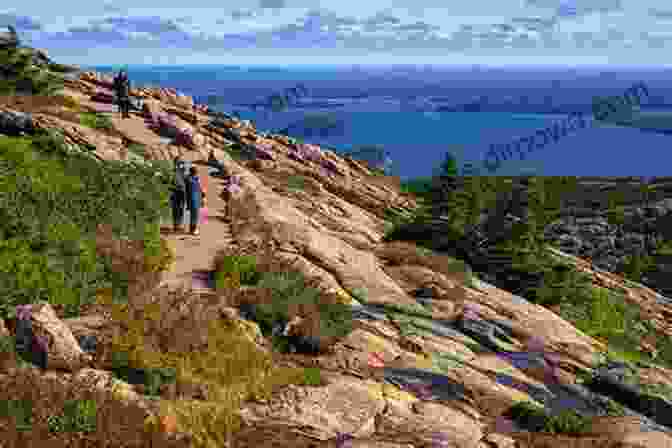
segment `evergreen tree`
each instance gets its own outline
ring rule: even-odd
[[[458,171],[456,159],[450,152],[446,152],[444,159],[441,165],[440,170],[441,175],[454,177],[458,175]]]
[[[623,191],[618,190],[609,192],[608,197],[608,202],[607,209],[605,213],[607,221],[612,225],[616,226],[619,234],[622,234],[623,227],[626,221],[624,204],[625,200]]]
[[[38,67],[33,64],[33,50],[19,46],[19,42],[17,38],[17,45],[8,46],[0,49],[0,94],[5,95],[10,95],[18,93],[25,93],[33,95],[50,95],[55,93],[62,88],[62,80],[57,76],[49,72]]]

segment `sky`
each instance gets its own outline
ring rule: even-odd
[[[0,26],[13,25],[26,44],[43,49],[57,62],[85,65],[149,64],[158,65],[211,64],[248,65],[461,65],[509,66],[530,65],[555,66],[667,66],[672,60],[672,3],[666,0],[325,0],[318,2],[311,0],[190,0],[186,9],[183,0],[125,0],[92,2],[87,0],[35,1],[4,0],[0,10]]]

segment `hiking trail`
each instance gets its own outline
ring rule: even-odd
[[[224,217],[226,203],[221,194],[224,183],[223,179],[210,176],[209,169],[204,160],[203,151],[194,150],[190,151],[180,147],[166,144],[164,139],[147,127],[141,114],[131,111],[130,118],[122,119],[115,106],[98,103],[90,100],[83,95],[72,92],[82,104],[96,109],[110,118],[115,128],[130,139],[147,146],[162,147],[167,149],[166,154],[172,153],[179,148],[183,159],[199,167],[199,175],[207,193],[205,205],[207,209],[207,217],[201,220],[199,226],[200,236],[192,236],[187,233],[175,234],[172,228],[172,218],[167,222],[162,222],[161,233],[175,253],[176,258],[169,270],[163,272],[161,286],[194,288],[196,292],[205,291],[213,287],[210,272],[212,271],[215,257],[218,251],[234,243],[229,222]],[[188,209],[185,213],[185,229],[188,229],[189,215]],[[214,147],[217,157],[222,150]]]

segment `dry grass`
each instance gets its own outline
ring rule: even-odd
[[[133,300],[127,305],[113,305],[114,325],[109,329],[99,350],[96,361],[100,367],[111,367],[113,351],[129,353],[130,365],[137,368],[172,368],[176,370],[177,384],[172,390],[168,387],[162,389],[162,414],[171,414],[177,417],[178,430],[192,435],[197,446],[221,446],[241,426],[237,411],[245,400],[267,398],[279,388],[288,384],[304,384],[304,369],[276,366],[269,352],[262,346],[258,345],[249,323],[231,319],[223,311],[225,305],[219,297],[212,296],[206,300],[187,291],[173,291],[162,289],[152,296],[146,295],[143,300]],[[200,393],[191,393],[195,385]]]
[[[176,415],[178,431],[190,434],[196,446],[222,446],[240,427],[241,423],[237,412],[246,400],[266,398],[288,384],[308,384],[306,370],[290,362],[279,363],[280,354],[270,351],[250,322],[232,319],[227,311],[230,306],[245,303],[271,303],[273,298],[273,291],[263,288],[242,289],[234,280],[229,286],[210,296],[198,296],[187,290],[158,289],[149,294],[133,294],[127,304],[113,304],[107,299],[106,306],[112,310],[112,324],[106,328],[100,336],[94,363],[97,368],[110,369],[114,366],[113,353],[128,353],[129,365],[136,368],[173,368],[176,373],[175,385],[164,385],[161,389],[161,415]],[[218,263],[226,256],[256,255],[258,260],[257,268],[265,272],[287,272],[292,263],[271,256],[273,249],[272,239],[267,235],[265,241],[219,254]],[[306,316],[301,328],[308,333],[319,334],[319,308],[314,304],[293,304],[288,309],[289,315]],[[126,258],[118,258],[114,264],[142,277],[143,267],[136,248],[135,255],[130,251]],[[108,240],[100,249],[117,253],[120,243],[110,243],[108,234]],[[321,298],[335,302],[338,298],[324,294]]]
[[[325,334],[323,312],[326,306],[343,306],[343,298],[337,294],[329,291],[325,291],[318,278],[304,277],[294,261],[276,256],[277,243],[273,236],[273,231],[269,226],[265,231],[262,241],[244,246],[227,248],[218,254],[215,261],[215,270],[221,272],[226,264],[225,259],[233,257],[253,257],[257,260],[255,270],[264,274],[266,278],[277,276],[295,275],[303,278],[303,291],[313,291],[312,298],[304,297],[305,300],[294,301],[290,299],[284,302],[282,313],[289,320],[299,318],[301,322],[296,328],[297,333],[319,340],[320,351],[327,351],[342,338]],[[234,273],[228,277],[227,287],[219,292],[230,306],[272,304],[278,304],[278,292],[269,281],[267,287],[256,286],[237,290],[240,286],[240,277]],[[230,292],[238,290],[234,295]]]
[[[131,403],[126,403],[114,397],[111,391],[107,393],[96,391],[79,381],[71,381],[66,374],[46,374],[33,367],[19,369],[14,375],[5,375],[0,382],[0,401],[15,400],[32,408],[32,418],[27,430],[21,430],[15,417],[4,418],[0,417],[0,430],[3,447],[27,447],[31,446],[48,447],[103,447],[116,448],[157,446],[174,447],[181,446],[158,433],[145,432],[144,421],[148,413],[138,406]],[[97,409],[94,429],[90,432],[50,432],[49,418],[63,413],[63,409],[67,400],[87,400],[94,400]]]
[[[445,255],[436,254],[426,249],[420,248],[410,243],[397,241],[386,244],[376,251],[376,255],[380,258],[384,260],[390,265],[417,265],[425,267],[435,272],[440,273],[451,279],[456,279],[463,283],[469,284],[472,279],[469,269],[465,263],[461,261]]]
[[[144,292],[153,290],[161,282],[161,272],[172,262],[173,256],[168,249],[166,242],[162,239],[162,255],[155,257],[147,257],[144,242],[136,240],[120,240],[115,238],[110,225],[100,225],[97,230],[96,241],[96,252],[98,256],[108,257],[111,262],[111,267],[113,271],[120,273],[127,277],[128,285],[128,297],[134,297],[141,296]]]

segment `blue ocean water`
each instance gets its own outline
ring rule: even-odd
[[[490,144],[507,142],[533,133],[565,118],[563,114],[525,112],[551,106],[581,105],[587,111],[594,95],[619,95],[635,82],[644,82],[651,93],[651,104],[663,109],[672,103],[672,91],[669,86],[672,73],[660,71],[600,71],[596,69],[548,70],[443,69],[428,67],[376,68],[302,67],[202,66],[129,66],[129,75],[134,85],[155,85],[175,88],[216,109],[252,120],[261,132],[276,131],[317,113],[326,113],[343,124],[334,135],[296,136],[305,141],[325,145],[340,151],[354,150],[361,146],[376,145],[389,153],[393,161],[393,171],[403,178],[431,175],[442,160],[446,151],[450,151],[460,163],[470,162],[480,166]],[[669,151],[670,136],[617,126],[591,125],[529,154],[524,160],[514,158],[503,162],[493,174],[584,175],[622,176],[631,175],[669,175],[672,158]],[[307,95],[283,111],[256,110],[248,106],[298,84],[307,87]],[[482,102],[486,98],[485,104],[512,104],[510,111],[460,112],[436,112],[437,107]],[[99,71],[114,71],[113,67],[90,67]],[[481,174],[492,174],[482,169]]]

